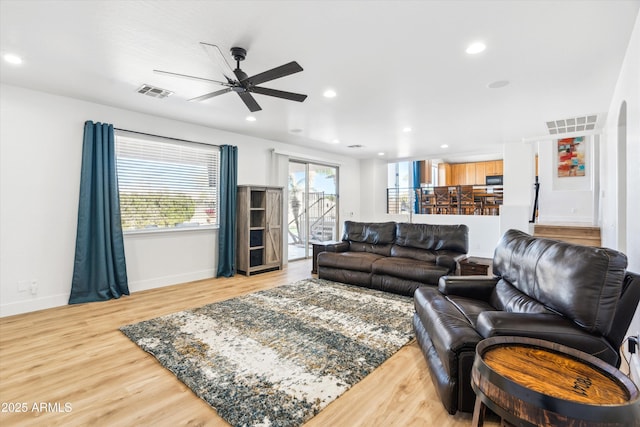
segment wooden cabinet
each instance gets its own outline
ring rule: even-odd
[[[438,185],[443,186],[447,185],[451,186],[462,185],[485,185],[485,180],[486,176],[503,175],[503,160],[496,160],[494,161],[474,162],[466,163],[438,164],[439,178]]]
[[[458,185],[473,185],[475,184],[476,172],[476,163],[465,163],[464,166],[464,182],[462,182]]]
[[[283,200],[281,187],[238,186],[237,195],[237,237],[236,270],[248,276],[255,273],[282,268],[282,224]]]
[[[488,162],[478,162],[475,166],[475,170],[474,185],[485,185],[486,171],[486,163]]]
[[[431,160],[425,160],[427,161],[422,160],[424,161],[420,161],[420,183],[423,184],[432,184],[432,174],[431,167],[432,169],[432,164]]]
[[[492,263],[492,259],[473,257],[468,257],[459,261],[460,271],[460,275],[464,276],[475,275],[489,275],[489,269]]]
[[[449,185],[456,185],[452,183],[452,177],[451,164],[439,163],[438,166],[438,185],[442,186]]]
[[[492,161],[486,162],[486,176],[501,175],[503,174],[503,160],[495,160],[497,161]]]
[[[464,169],[464,164],[451,164],[450,167],[451,173],[451,177],[449,181],[448,181],[446,185],[459,185],[464,179],[465,170]]]

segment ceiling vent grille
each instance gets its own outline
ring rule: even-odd
[[[156,98],[165,98],[173,94],[174,92],[156,87],[147,84],[143,84],[140,88],[136,89],[138,93],[142,94]]]
[[[347,148],[363,148],[363,145],[359,144],[355,144],[351,145],[348,145]]]
[[[586,131],[590,131],[595,129],[597,121],[597,115],[590,115],[586,116],[582,116],[545,122],[550,134],[560,134]]]

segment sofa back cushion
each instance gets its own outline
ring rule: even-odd
[[[395,257],[412,258],[421,261],[434,263],[435,265],[437,254],[435,251],[432,251],[397,245],[392,245],[390,256]]]
[[[452,225],[415,224],[411,223],[398,223],[396,229],[395,244],[401,246],[410,247],[435,251],[450,251],[463,254],[468,253],[468,228],[465,224]]]
[[[489,302],[494,308],[501,311],[521,313],[552,313],[552,311],[548,310],[542,303],[520,291],[505,280],[501,279],[497,283],[491,296]]]
[[[521,292],[539,302],[548,309],[564,315],[589,332],[608,335],[622,290],[627,260],[624,254],[610,249],[581,246],[548,239],[536,238],[517,230],[509,230],[504,234],[494,252],[493,269],[495,274]],[[500,288],[495,289],[500,293]]]
[[[391,256],[391,249],[393,245],[389,244],[375,244],[349,241],[349,252],[366,252],[384,256]]]
[[[342,240],[345,241],[372,244],[391,244],[394,242],[396,231],[396,222],[372,223],[368,223],[349,221],[345,221]]]

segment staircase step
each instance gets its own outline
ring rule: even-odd
[[[600,228],[596,226],[569,224],[535,224],[534,229],[534,236],[547,238],[564,241],[576,244],[599,247],[601,246],[601,237]]]

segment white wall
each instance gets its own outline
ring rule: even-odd
[[[503,154],[504,201],[500,211],[500,236],[510,229],[516,229],[532,234],[532,228],[529,222],[532,212],[535,175],[534,147],[530,144],[520,142],[504,144]]]
[[[111,123],[119,128],[220,145],[229,144],[238,146],[239,156],[238,184],[268,184],[282,174],[272,171],[271,148],[300,152],[309,158],[332,158],[332,154],[267,140],[239,135],[210,128],[1,84],[0,115],[0,261],[0,316],[9,315],[67,304],[73,269],[83,131],[83,124],[87,120]],[[217,234],[215,230],[190,231],[125,235],[125,249],[130,290],[136,291],[205,278],[213,277],[217,262]],[[352,212],[354,217],[359,217],[359,161],[340,157],[340,173],[341,215]],[[38,281],[38,292],[34,296],[28,290],[31,280]]]
[[[377,159],[370,160],[362,160],[360,164],[360,180],[363,187],[360,196],[361,217],[354,220],[370,222],[380,221],[381,215],[386,215],[387,202],[386,198],[387,178],[388,171],[387,166],[387,162]]]
[[[557,154],[557,140],[540,141],[538,145],[540,190],[539,203],[539,213],[538,222],[543,223],[557,222],[566,223],[585,223],[592,225],[597,224],[596,213],[594,208],[595,186],[599,178],[598,171],[599,154],[595,150],[594,136],[585,136],[585,177],[557,177],[557,170],[558,163]]]
[[[640,15],[638,15],[608,112],[604,138],[600,145],[602,179],[601,183],[601,225],[603,246],[619,248],[618,221],[618,207],[620,203],[619,197],[626,197],[626,242],[624,250],[629,260],[628,270],[640,273],[640,223],[637,218],[640,207],[640,199],[638,192],[640,185],[640,106]],[[619,194],[617,177],[618,165],[618,121],[620,108],[623,102],[627,102],[626,153],[626,194]],[[636,314],[627,335],[640,335],[640,310],[636,310]],[[640,385],[640,359],[635,355],[632,372],[635,382]]]

